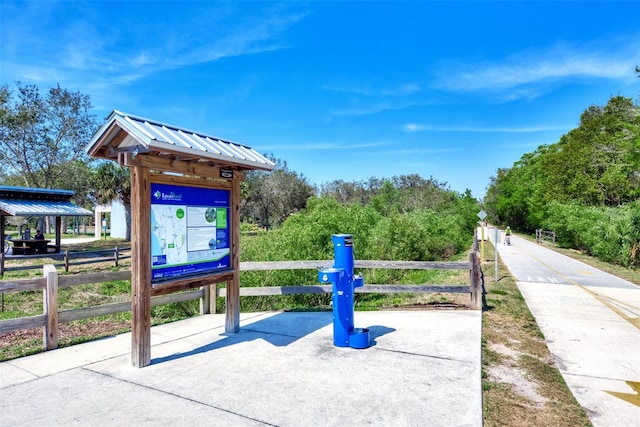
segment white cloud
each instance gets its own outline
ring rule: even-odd
[[[338,150],[342,151],[347,150],[353,150],[374,148],[388,145],[384,142],[369,142],[353,143],[345,142],[347,143],[339,142],[315,142],[303,143],[305,142],[298,144],[289,144],[267,145],[262,148],[266,150],[293,150],[297,151],[308,150],[312,151],[317,150],[323,151],[327,150],[334,151]]]
[[[413,82],[405,83],[400,83],[396,85],[379,85],[372,83],[350,83],[332,84],[324,85],[322,89],[330,91],[348,93],[370,97],[398,97],[411,95],[420,92],[423,88],[418,84]]]
[[[395,156],[415,156],[424,155],[445,154],[459,152],[468,150],[466,148],[460,145],[461,146],[456,146],[444,148],[408,148],[393,150],[386,151],[385,154]]]
[[[417,132],[421,131],[428,130],[428,126],[413,123],[409,123],[404,125],[403,128],[406,132]]]
[[[33,7],[27,2],[24,9],[6,8],[6,14],[2,18],[2,49],[4,78],[10,80],[25,80],[33,74],[20,73],[21,63],[39,71],[32,78],[36,81],[56,81],[65,85],[98,80],[112,84],[126,84],[160,71],[177,69],[234,56],[248,55],[287,48],[282,36],[286,30],[306,16],[298,7],[272,7],[268,4],[248,16],[233,13],[234,4],[196,3],[175,12],[175,16],[167,17],[162,24],[153,19],[141,20],[135,17],[135,7],[145,7],[142,3],[124,9],[117,19],[103,22],[99,7],[94,5],[72,4],[49,2],[46,8]],[[28,15],[30,23],[39,22],[43,25],[25,25],[23,15]],[[50,76],[54,74],[63,76],[54,80]],[[107,3],[101,3],[101,7],[113,7]],[[187,20],[182,12],[190,14]],[[191,16],[201,10],[199,15]]]
[[[580,46],[560,44],[547,48],[522,52],[509,56],[500,61],[475,64],[471,71],[455,71],[460,66],[451,66],[441,70],[439,80],[436,86],[441,89],[452,91],[498,91],[520,89],[527,86],[577,78],[626,79],[635,79],[634,68],[640,61],[640,33],[622,39],[610,40],[602,40]],[[536,96],[530,92],[529,96]]]
[[[437,126],[425,124],[408,123],[403,126],[403,131],[408,132],[433,131],[442,132],[463,132],[486,133],[530,133],[561,130],[562,131],[570,129],[572,126],[562,126],[550,125],[536,126],[514,127],[502,127],[480,126]]]

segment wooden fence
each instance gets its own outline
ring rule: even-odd
[[[0,334],[26,329],[44,327],[44,348],[48,350],[58,348],[58,324],[110,314],[131,311],[131,303],[127,301],[77,309],[60,311],[58,307],[58,289],[81,285],[131,279],[131,272],[127,271],[73,275],[58,275],[56,268],[50,264],[43,266],[43,278],[0,281],[0,292],[43,291],[43,314],[0,321]],[[481,309],[483,282],[479,253],[475,250],[469,253],[469,262],[360,261],[355,260],[354,268],[412,269],[469,270],[469,285],[367,285],[355,289],[355,293],[470,293],[470,305],[472,309]],[[217,298],[226,296],[226,289],[213,284],[198,289],[152,297],[151,305],[155,306],[171,303],[200,299],[200,314],[215,313]],[[332,293],[332,285],[304,285],[300,286],[240,287],[240,296],[257,296]],[[240,262],[240,271],[257,271],[293,269],[315,269],[333,264],[332,260],[320,261]]]
[[[60,253],[54,253],[30,255],[12,255],[0,254],[0,277],[7,271],[13,271],[35,269],[42,268],[42,265],[33,264],[31,265],[22,265],[7,267],[6,263],[9,261],[15,261],[39,259],[44,259],[59,260],[63,262],[54,264],[55,267],[64,267],[64,272],[69,272],[71,264],[75,266],[95,263],[108,262],[113,262],[116,267],[118,266],[120,261],[131,258],[131,247],[119,247],[117,246],[113,249],[109,249],[90,251],[77,251],[71,252],[67,250]]]

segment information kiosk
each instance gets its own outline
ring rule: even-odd
[[[226,282],[226,312],[225,331],[230,334],[239,331],[239,222],[240,184],[247,170],[273,170],[274,163],[249,147],[212,136],[120,112],[114,110],[86,148],[91,157],[113,160],[131,170],[132,308],[132,365],[143,368],[151,363],[150,347],[151,297],[198,287],[208,288],[212,284]]]

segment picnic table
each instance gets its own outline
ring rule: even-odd
[[[13,255],[32,255],[38,253],[47,253],[47,244],[51,242],[51,240],[33,239],[12,239],[13,245]]]

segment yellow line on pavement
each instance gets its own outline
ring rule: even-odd
[[[595,292],[563,274],[526,250],[521,248],[525,252],[530,256],[563,278],[568,282],[580,288],[591,295],[622,318],[630,323],[637,328],[640,329],[640,307],[634,306],[626,302],[618,300],[614,298],[605,296],[596,292]],[[623,306],[628,307],[628,311],[636,310],[636,316],[630,316],[625,313],[619,308],[615,306],[612,302],[616,303]]]
[[[595,298],[609,308],[614,312],[640,330],[640,316],[630,316],[626,314],[621,310],[609,301],[613,301],[621,305],[627,306],[633,309],[638,309],[640,312],[640,308],[632,306],[616,299],[599,294],[589,289],[584,286],[574,282],[574,284],[593,296]]]
[[[637,394],[624,393],[605,390],[603,391],[628,402],[636,406],[640,406],[640,382],[626,381],[626,382]]]

